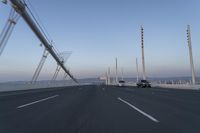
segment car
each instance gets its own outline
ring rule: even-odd
[[[121,86],[125,86],[125,81],[124,80],[120,80],[118,83],[118,86],[123,87]]]
[[[151,88],[151,83],[149,81],[145,80],[141,80],[141,81],[137,83],[137,87],[142,87],[143,88],[147,87]]]

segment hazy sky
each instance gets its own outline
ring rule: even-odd
[[[147,76],[153,77],[190,76],[190,71],[188,51],[186,36],[186,30],[187,24],[191,24],[192,36],[192,43],[194,60],[196,75],[200,76],[200,18],[199,10],[200,8],[200,0],[61,0],[57,1],[53,0],[29,0],[32,4],[39,15],[43,23],[54,41],[56,46],[59,51],[71,51],[73,52],[66,64],[75,77],[79,78],[94,77],[98,77],[104,73],[110,66],[114,75],[114,59],[118,56],[119,68],[123,67],[124,71],[124,76],[131,77],[136,77],[136,70],[135,59],[137,56],[139,63],[139,68],[141,73],[141,60],[140,37],[140,24],[144,26],[145,55]],[[40,42],[32,32],[22,18],[20,18],[11,36],[3,53],[0,58],[0,81],[15,80],[30,80],[39,62],[44,48],[39,46]],[[51,56],[49,56],[40,76],[40,79],[50,79],[55,71],[56,65]],[[10,6],[0,3],[0,32],[2,31],[9,13]]]

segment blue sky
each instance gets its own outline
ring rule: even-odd
[[[74,75],[75,77],[80,78],[97,77],[103,74],[109,66],[114,74],[114,59],[118,56],[119,68],[123,67],[124,71],[124,76],[129,77],[135,77],[136,73],[135,58],[138,58],[140,70],[141,72],[140,26],[141,24],[144,26],[146,70],[149,77],[155,77],[190,76],[190,71],[188,49],[186,38],[186,26],[190,23],[192,32],[192,43],[194,60],[196,75],[200,77],[200,45],[200,41],[199,37],[200,33],[200,13],[199,15],[200,4],[200,0],[61,0],[57,1],[49,0],[29,0],[35,8],[47,30],[54,41],[56,46],[59,51],[73,51],[66,65]],[[0,58],[0,81],[17,80],[30,80],[39,61],[44,48],[39,46],[40,42],[21,18],[18,22],[11,36],[3,53]],[[40,76],[40,79],[49,79],[52,77],[56,67],[55,61],[49,56]],[[2,31],[9,13],[10,6],[0,3],[0,31]]]

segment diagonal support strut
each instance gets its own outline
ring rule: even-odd
[[[7,20],[6,24],[3,29],[0,35],[0,55],[2,54],[7,43],[9,38],[10,38],[12,32],[16,24],[16,23],[18,20],[20,16],[12,7],[10,11],[9,18]]]

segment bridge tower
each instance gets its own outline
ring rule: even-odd
[[[143,80],[146,80],[146,76],[145,67],[145,63],[144,50],[144,29],[142,25],[141,26],[141,43],[142,57],[142,62],[143,76]]]
[[[195,84],[196,82],[195,76],[195,72],[193,60],[192,48],[191,35],[190,25],[188,25],[187,28],[187,39],[189,50],[190,65],[191,69],[192,79],[192,84]]]

